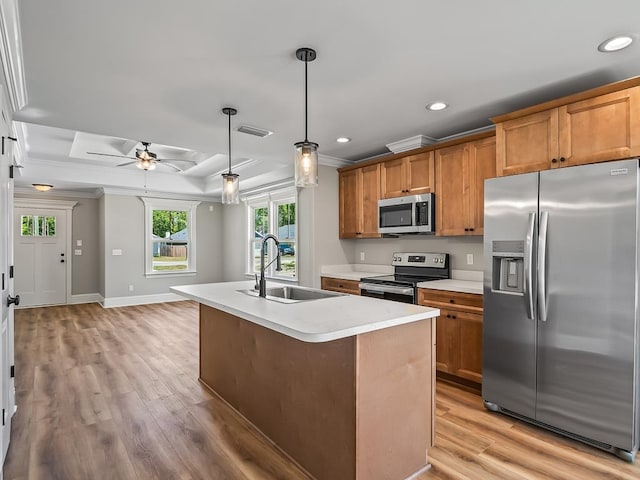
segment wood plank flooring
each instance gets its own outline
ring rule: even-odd
[[[198,383],[198,307],[191,301],[108,309],[92,304],[16,310],[16,383],[18,411],[13,418],[12,439],[4,470],[4,479],[118,480],[141,479],[218,479],[231,480],[306,479],[310,478],[250,425]],[[485,411],[479,397],[438,381],[437,388],[436,447],[431,452],[432,469],[416,477],[421,480],[442,479],[640,479],[640,460],[631,465],[603,452],[531,426],[514,419]]]

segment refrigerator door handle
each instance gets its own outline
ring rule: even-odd
[[[533,250],[536,216],[536,212],[530,212],[529,215],[524,256],[524,296],[525,306],[527,314],[527,318],[533,320],[535,317],[534,307],[533,288]]]
[[[548,222],[549,212],[540,212],[539,242],[538,245],[538,277],[538,297],[539,319],[544,322],[547,322],[548,307],[547,302],[546,279],[546,264],[547,242]]]

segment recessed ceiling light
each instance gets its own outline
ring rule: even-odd
[[[625,48],[629,46],[633,42],[633,38],[629,35],[620,35],[608,39],[603,42],[598,46],[598,50],[602,52],[612,52],[620,50]]]
[[[448,107],[446,103],[438,101],[439,102],[434,102],[427,105],[426,108],[431,111],[439,111],[444,109]]]
[[[347,143],[351,141],[351,138],[347,137],[340,137],[335,140],[339,143]]]

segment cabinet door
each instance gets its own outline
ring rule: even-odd
[[[381,236],[378,231],[378,201],[380,197],[380,164],[375,164],[359,169],[361,177],[361,202],[359,208],[360,222],[361,228],[359,231],[359,238],[376,238]]]
[[[440,371],[452,374],[456,373],[457,366],[455,361],[459,350],[459,324],[456,318],[456,312],[441,309],[441,314],[436,320],[436,369]]]
[[[418,195],[433,192],[435,184],[434,169],[434,156],[433,151],[423,153],[406,157],[404,158],[406,175],[406,194]]]
[[[552,159],[558,159],[558,109],[551,110],[537,113],[496,124],[496,154],[497,176],[501,176],[546,170],[550,168]]]
[[[359,206],[361,203],[359,189],[359,182],[360,170],[357,169],[339,173],[339,238],[355,238],[360,230],[358,214]]]
[[[381,163],[381,192],[382,198],[391,198],[405,195],[406,186],[405,188],[405,175],[404,158],[400,158]]]
[[[560,159],[552,167],[584,164],[632,157],[640,154],[640,86],[559,107]]]
[[[470,143],[469,147],[470,169],[469,207],[470,217],[470,235],[483,235],[484,231],[483,227],[484,223],[484,180],[496,177],[496,143],[495,136]]]
[[[436,178],[436,234],[444,236],[451,235],[466,235],[470,226],[468,206],[469,185],[468,178],[468,151],[465,144],[461,144],[444,149],[436,150],[435,158]]]
[[[322,276],[321,279],[321,289],[357,295],[360,295],[359,281],[355,280],[337,279],[339,278],[326,277]]]
[[[482,382],[482,315],[456,311],[451,312],[453,320],[457,322],[459,330],[459,339],[455,375],[480,383]]]

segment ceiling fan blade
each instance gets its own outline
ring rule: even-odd
[[[182,172],[183,170],[178,167],[170,162],[162,161],[161,165],[167,166],[173,169],[177,172]],[[156,162],[160,162],[160,160],[156,160]]]
[[[156,159],[156,161],[160,161],[167,162],[167,161],[174,162],[183,162],[190,163],[194,165],[197,165],[197,162],[192,160],[186,159],[179,159],[175,158],[171,159],[172,158],[168,159]]]
[[[136,161],[138,160],[135,160],[133,161],[120,164],[117,165],[118,167],[130,165],[138,162]],[[124,157],[127,158],[131,158],[129,157]]]
[[[123,155],[108,154],[95,152],[85,152],[88,154],[101,156],[105,156],[121,158],[125,158],[136,159],[133,157],[131,157]]]

